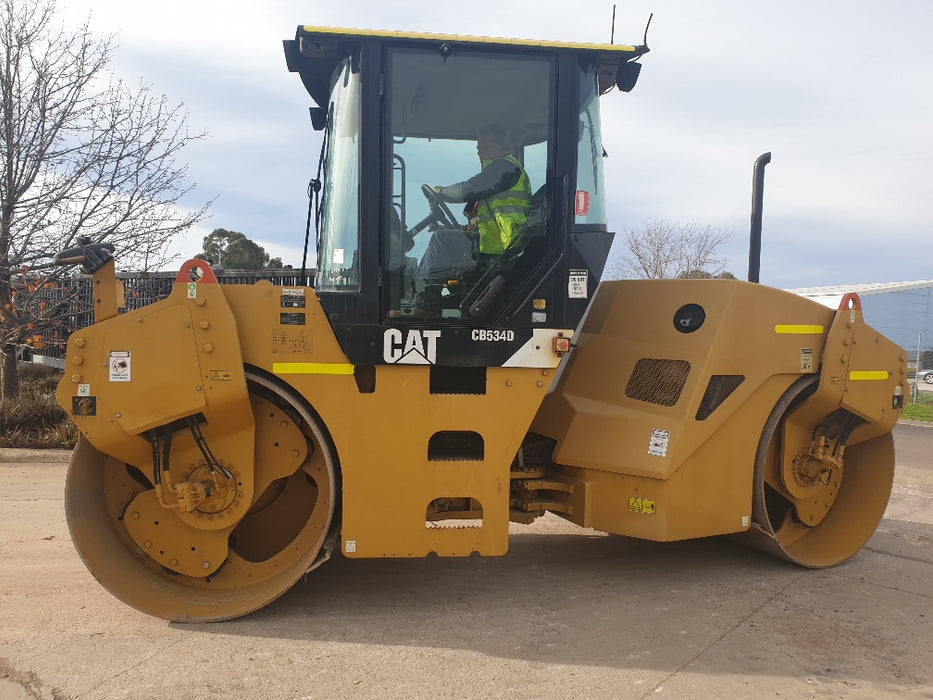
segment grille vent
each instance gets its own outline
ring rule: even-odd
[[[631,375],[625,390],[626,396],[633,399],[664,406],[673,406],[678,401],[690,371],[690,363],[684,360],[672,360],[643,358],[637,361]]]
[[[706,420],[713,411],[743,382],[745,377],[742,375],[713,375],[710,380],[696,415],[696,420],[701,421]]]

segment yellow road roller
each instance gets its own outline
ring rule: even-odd
[[[510,521],[528,523],[549,512],[585,527],[659,542],[740,533],[776,554],[807,567],[833,566],[854,554],[872,534],[888,502],[894,467],[892,434],[907,389],[905,353],[864,323],[858,297],[847,295],[838,311],[775,289],[736,280],[600,281],[613,234],[608,230],[599,107],[600,96],[633,88],[647,48],[302,27],[284,45],[288,69],[298,74],[313,101],[311,123],[324,137],[315,190],[316,260],[313,286],[221,285],[207,260],[185,262],[167,299],[128,312],[107,244],[86,241],[56,257],[93,275],[96,323],[72,333],[58,399],[81,431],[67,477],[65,507],[74,544],[91,573],[125,604],[173,621],[212,621],[242,616],[271,602],[336,552],[351,558],[500,555],[507,552]]]

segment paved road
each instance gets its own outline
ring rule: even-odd
[[[909,424],[900,424],[895,427],[896,464],[933,472],[933,424],[929,423],[913,422]]]
[[[508,556],[496,559],[352,561],[339,558],[321,568],[274,604],[244,619],[208,625],[176,625],[148,617],[119,604],[89,576],[72,548],[63,517],[61,496],[65,467],[62,453],[0,451],[0,698],[278,698],[323,697],[436,698],[451,697],[588,698],[933,697],[933,476],[929,468],[933,427],[897,427],[898,468],[891,502],[881,526],[863,551],[840,568],[810,572],[718,538],[684,543],[654,544],[582,530],[553,517],[528,527],[516,526]]]

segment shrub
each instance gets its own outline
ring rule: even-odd
[[[77,439],[77,431],[69,417],[55,400],[55,389],[62,372],[46,366],[30,364],[23,364],[19,373],[20,395],[16,398],[0,400],[0,447],[35,448],[73,448]]]

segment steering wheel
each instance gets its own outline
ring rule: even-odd
[[[433,220],[445,228],[459,228],[460,225],[444,201],[443,202],[433,188],[426,184],[422,184],[421,188],[424,195],[428,202],[430,209],[430,215]]]

